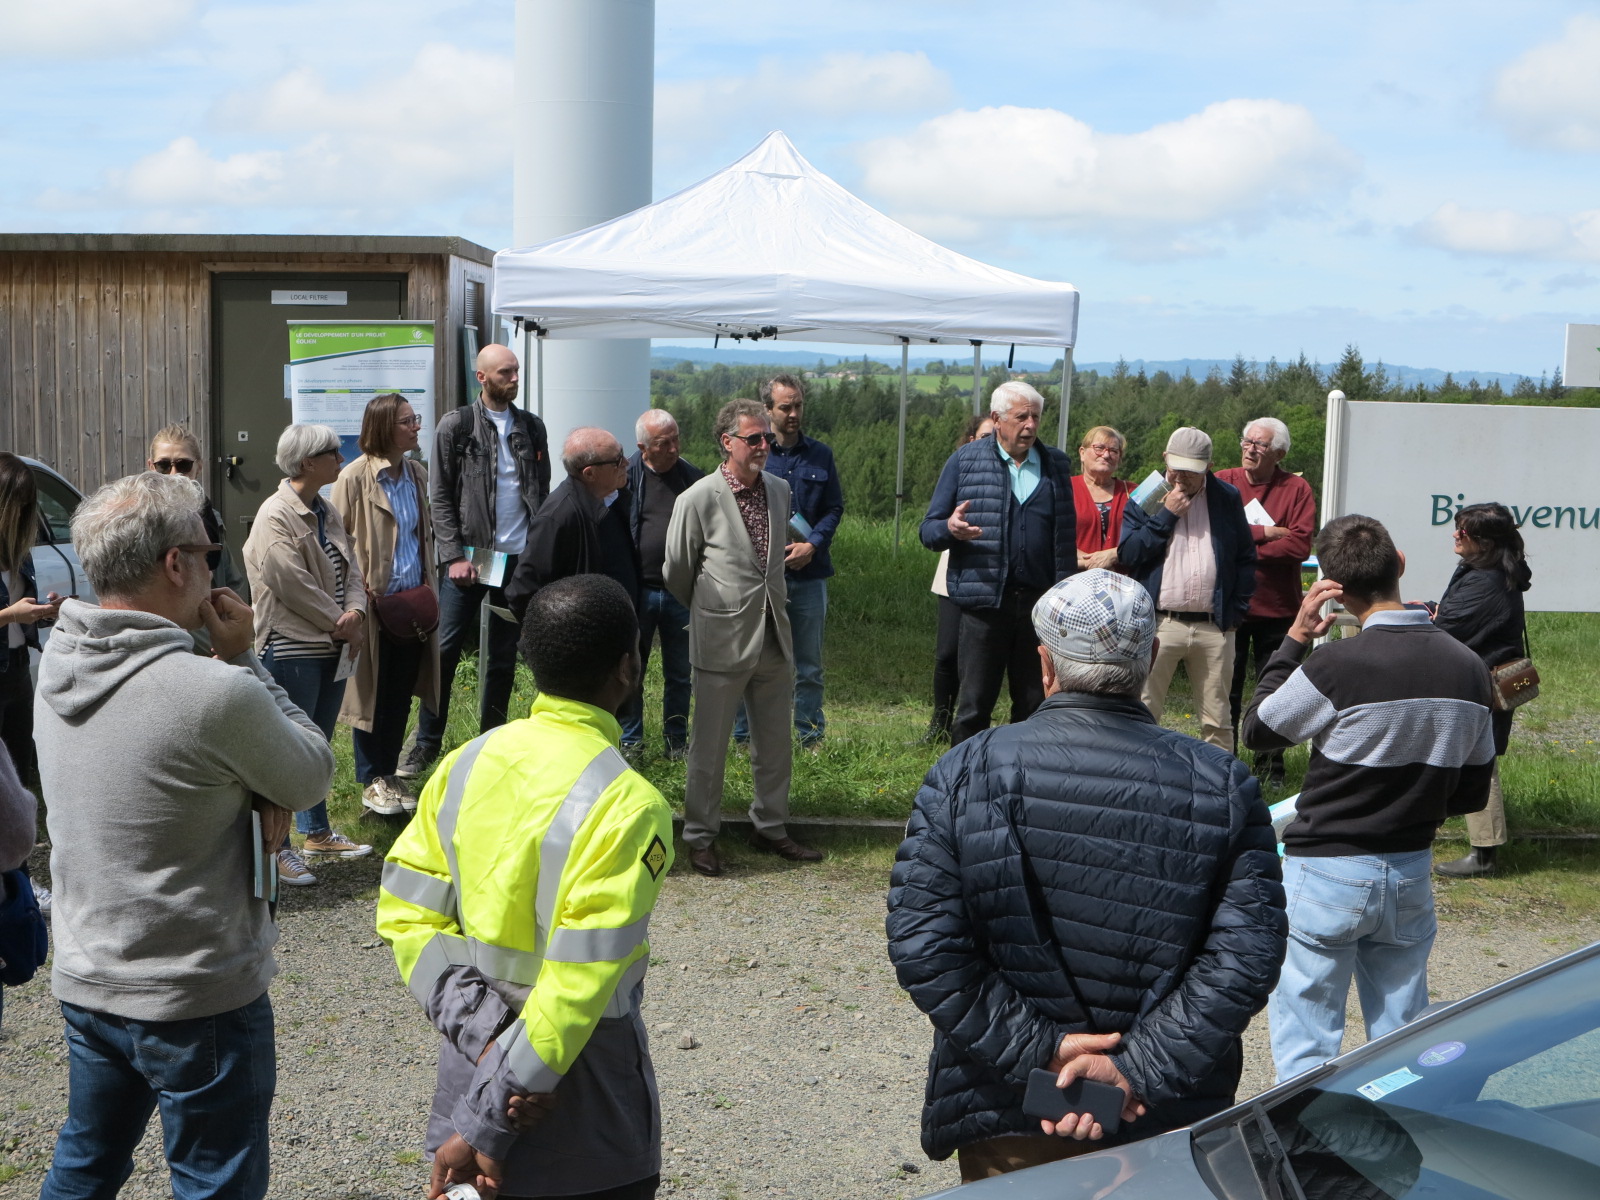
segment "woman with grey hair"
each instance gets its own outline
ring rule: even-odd
[[[340,665],[361,652],[365,633],[366,593],[354,549],[337,510],[319,494],[336,480],[343,461],[336,432],[323,425],[295,424],[285,429],[278,442],[275,462],[286,477],[259,509],[243,552],[254,600],[257,650],[263,665],[288,695],[331,741],[344,694],[348,663],[341,673]],[[352,858],[370,854],[372,847],[352,840],[331,828],[325,800],[295,816],[306,854]],[[280,882],[297,887],[316,883],[316,879],[286,838],[278,853]]]

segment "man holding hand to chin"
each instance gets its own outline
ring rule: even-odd
[[[79,506],[72,520],[73,542],[101,605],[65,600],[39,669],[35,726],[43,791],[48,798],[55,952],[51,986],[69,1029],[70,1105],[41,1200],[114,1194],[133,1170],[133,1153],[158,1102],[175,1195],[260,1199],[268,1187],[268,1120],[275,1087],[273,1019],[267,992],[277,934],[266,900],[253,897],[252,810],[261,813],[262,847],[277,847],[288,831],[288,811],[308,808],[325,796],[335,765],[327,739],[255,659],[252,611],[227,589],[212,589],[199,485],[178,475],[133,475],[103,487]],[[206,627],[214,657],[195,656],[190,631]]]
[[[922,1129],[923,1149],[937,1160],[957,1151],[964,1183],[1175,1129],[1231,1106],[1241,1072],[1241,1035],[1274,986],[1284,950],[1284,900],[1269,817],[1249,769],[1225,751],[1158,726],[1139,698],[1156,649],[1154,603],[1145,587],[1126,576],[1097,568],[1073,576],[1046,591],[1032,609],[1045,700],[1025,721],[981,732],[946,753],[924,779],[893,871],[888,918],[889,951],[901,984],[935,1027]],[[1058,1072],[1059,1087],[1083,1076],[1121,1089],[1123,1127],[1111,1136],[1086,1112],[1042,1123],[1022,1111],[1029,1074],[1043,1068]]]

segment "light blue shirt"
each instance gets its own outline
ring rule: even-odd
[[[409,469],[402,464],[401,478],[396,481],[385,466],[377,475],[397,524],[397,534],[390,579],[385,594],[392,594],[418,586],[423,582],[421,557],[419,495]]]
[[[1007,466],[1014,498],[1020,504],[1025,502],[1039,485],[1042,477],[1041,459],[1036,446],[1031,446],[1023,462],[1019,465],[1001,445],[997,437],[994,443],[1001,459]]]

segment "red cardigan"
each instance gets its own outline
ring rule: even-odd
[[[1112,480],[1113,497],[1110,503],[1110,513],[1105,535],[1101,533],[1099,510],[1089,492],[1085,477],[1081,474],[1072,478],[1076,519],[1076,544],[1079,552],[1090,553],[1112,548],[1118,544],[1125,506],[1131,489],[1128,481],[1117,479]]]

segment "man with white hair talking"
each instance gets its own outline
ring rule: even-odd
[[[1012,722],[1024,721],[1043,700],[1037,660],[1038,643],[1030,617],[1035,601],[1057,582],[1078,570],[1071,462],[1063,451],[1036,441],[1044,400],[1034,388],[1018,380],[997,386],[990,399],[996,434],[959,447],[944,466],[919,533],[924,545],[934,551],[950,550],[947,578],[948,596],[961,610],[958,659],[960,683],[951,737],[954,746],[989,726],[1003,676],[1009,679]]]
[[[1237,739],[1248,662],[1253,652],[1256,678],[1279,647],[1298,613],[1302,597],[1301,570],[1318,527],[1316,502],[1310,483],[1280,467],[1291,446],[1288,427],[1276,418],[1262,417],[1250,422],[1241,433],[1241,467],[1216,471],[1216,478],[1237,488],[1244,503],[1257,558],[1256,585],[1246,616],[1236,629],[1230,700],[1232,725]],[[1257,775],[1276,786],[1284,783],[1283,751],[1261,751],[1254,756]]]
[[[1232,1105],[1240,1076],[1242,1033],[1271,993],[1285,950],[1284,896],[1268,813],[1250,772],[1228,752],[1158,726],[1138,698],[1155,651],[1155,604],[1142,586],[1126,576],[1095,568],[1053,586],[1032,609],[1045,700],[1026,721],[981,733],[945,754],[923,780],[892,875],[887,932],[899,981],[935,1027],[921,1143],[935,1160],[957,1152],[965,1182],[1173,1130]],[[1041,1068],[1057,1074],[1057,1087],[1082,1076],[1120,1089],[1122,1128],[1113,1133],[1087,1112],[1042,1122],[1023,1111],[1030,1073]]]

